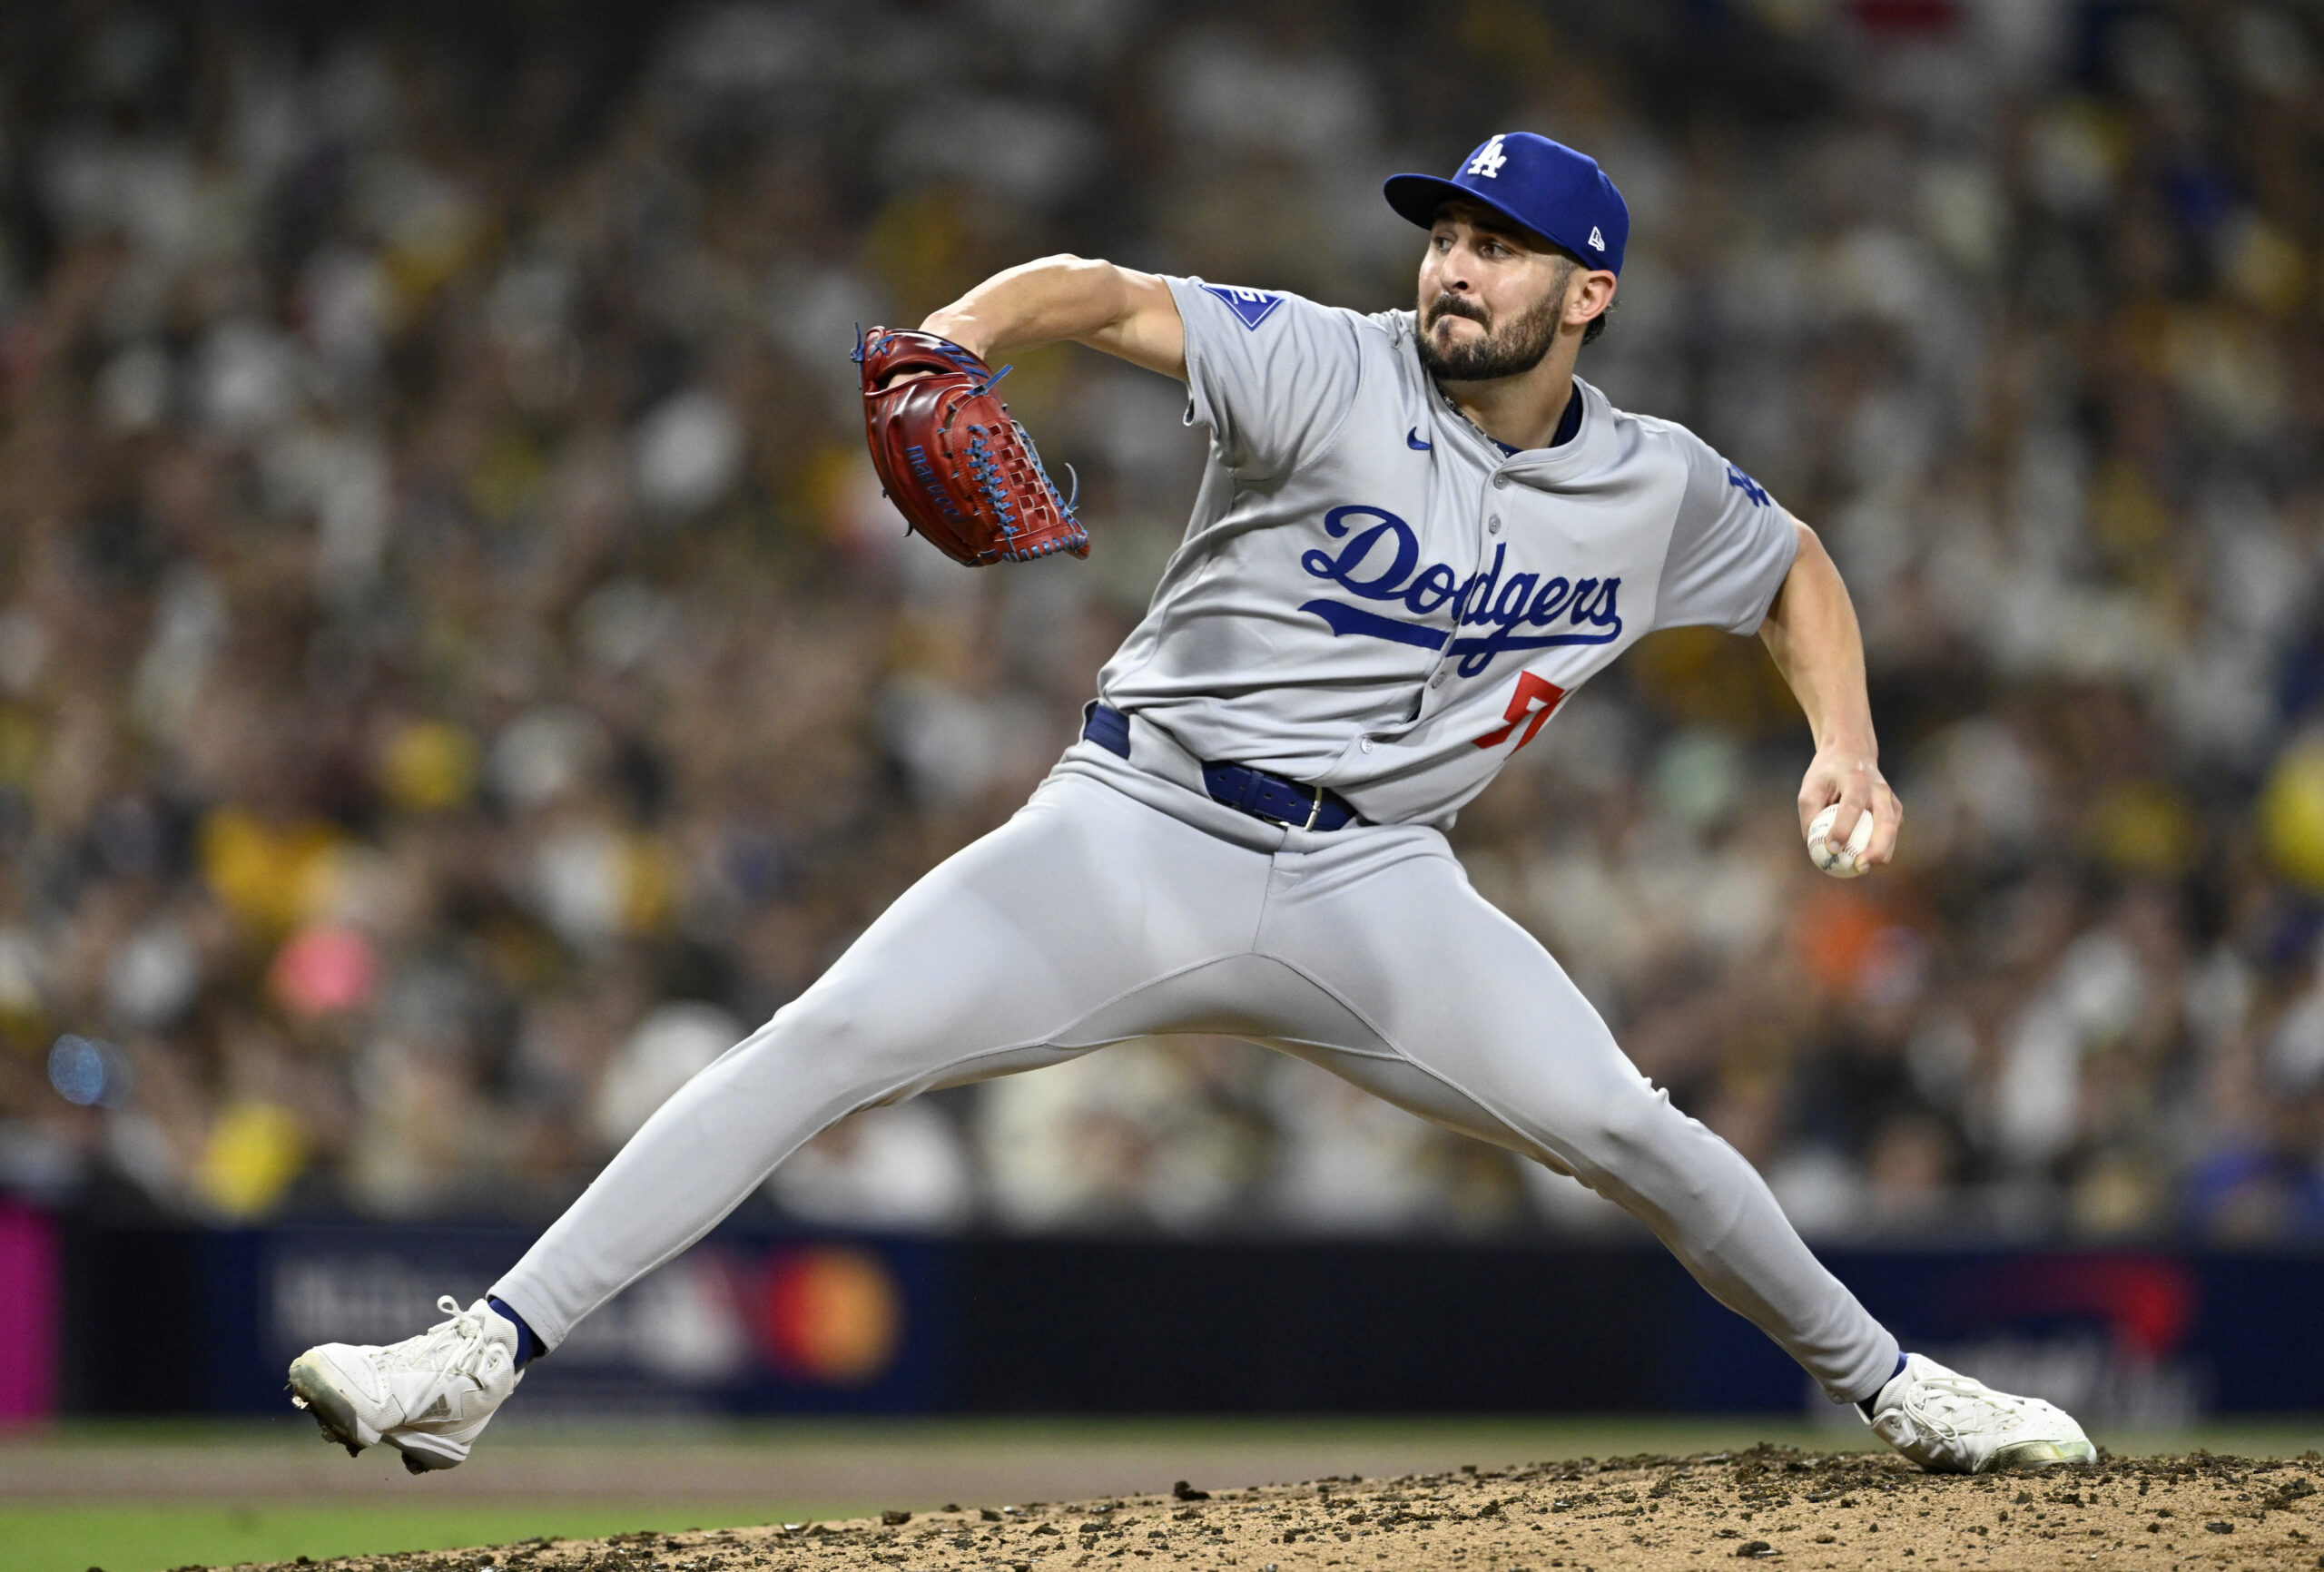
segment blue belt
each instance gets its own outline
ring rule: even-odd
[[[1214,801],[1268,821],[1320,832],[1333,831],[1362,820],[1355,809],[1337,793],[1324,788],[1305,785],[1265,771],[1236,763],[1206,762],[1201,767],[1206,788]],[[1131,755],[1128,717],[1101,702],[1093,702],[1087,711],[1083,737],[1127,760]]]

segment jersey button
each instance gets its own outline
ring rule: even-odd
[[[1492,485],[1496,488],[1505,488],[1508,483],[1508,477],[1504,474],[1495,474],[1492,477]]]
[[[1447,673],[1439,670],[1430,680],[1430,687],[1434,688],[1441,688],[1447,679]]]
[[[1374,746],[1374,740],[1368,737],[1362,740],[1360,743],[1361,751],[1365,753],[1373,752]]]
[[[1498,516],[1493,516],[1489,518],[1488,526],[1489,533],[1498,534],[1502,527],[1502,521]]]

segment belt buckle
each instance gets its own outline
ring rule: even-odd
[[[1305,830],[1313,831],[1319,817],[1325,794],[1325,789],[1319,785],[1314,788],[1315,795],[1310,812],[1305,824],[1300,827]]]

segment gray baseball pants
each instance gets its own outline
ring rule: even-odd
[[[813,986],[673,1095],[494,1289],[552,1349],[591,1311],[704,1235],[798,1146],[850,1113],[927,1091],[1054,1064],[1122,1039],[1177,1032],[1230,1034],[1305,1058],[1415,1114],[1571,1174],[1642,1220],[1713,1296],[1767,1331],[1837,1400],[1869,1397],[1895,1370],[1898,1342],[1805,1247],[1754,1168],[1724,1141],[1673,1106],[1623,1055],[1602,1020],[1540,943],[1473,891],[1442,833],[1421,826],[1351,826],[1327,835],[1271,825],[1209,800],[1190,758],[1142,720],[1133,725],[1133,762],[1081,742],[1009,822],[944,862],[898,899]]]

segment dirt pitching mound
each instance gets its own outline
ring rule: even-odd
[[[1891,1456],[1813,1454],[1765,1445],[1741,1453],[1591,1459],[1385,1479],[1329,1479],[1300,1484],[1123,1498],[1069,1505],[1029,1503],[670,1535],[632,1534],[600,1541],[535,1541],[486,1550],[361,1558],[332,1564],[351,1572],[1034,1572],[1185,1564],[1251,1572],[1458,1567],[1463,1572],[1610,1571],[1777,1558],[1800,1567],[2154,1568],[2324,1567],[2324,1459],[2260,1460],[2214,1456],[2104,1459],[2093,1468],[1972,1478],[1925,1476]]]

